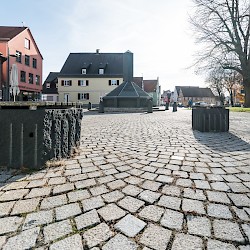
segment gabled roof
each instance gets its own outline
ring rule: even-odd
[[[26,29],[28,28],[26,27],[20,27],[4,26],[0,26],[0,40],[3,39],[11,39],[13,38],[20,33]]]
[[[105,77],[105,75],[123,76],[123,53],[70,53],[63,66],[60,72],[59,76],[68,76],[66,75],[74,76],[72,75],[79,76],[79,75],[83,76],[80,69],[87,68],[87,76],[94,76],[98,75],[100,77]],[[99,68],[105,68],[104,75],[99,75]]]
[[[147,92],[156,92],[157,88],[157,85],[158,81],[156,80],[143,80],[144,90]]]
[[[133,82],[123,82],[122,84],[117,87],[112,91],[105,96],[104,99],[108,98],[119,97],[138,97],[151,98],[146,92],[141,89],[138,85]]]
[[[214,95],[211,90],[210,88],[200,88],[196,86],[176,86],[176,88],[178,95],[180,94],[180,90],[181,90],[184,97],[214,97]]]
[[[59,74],[59,72],[50,72],[45,81],[44,82],[44,83],[48,83],[55,82],[56,81]]]
[[[22,32],[27,29],[27,30],[29,33],[39,54],[41,55],[42,59],[43,59],[42,55],[39,49],[31,32],[29,28],[28,27],[24,27],[6,26],[0,26],[0,40],[10,40],[14,38],[16,36]]]
[[[133,77],[133,82],[137,84],[141,89],[142,87],[142,85],[143,77]]]

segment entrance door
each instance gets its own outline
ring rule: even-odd
[[[69,101],[69,95],[70,94],[66,93],[64,95],[64,102],[68,103]]]

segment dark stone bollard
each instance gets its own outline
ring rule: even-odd
[[[81,121],[83,114],[81,109],[49,109],[44,108],[35,110],[21,109],[0,109],[0,139],[0,166],[7,166],[11,168],[17,168],[26,167],[30,169],[37,169],[44,166],[45,162],[49,160],[70,157],[73,151],[73,147],[77,147],[80,143]]]
[[[165,110],[169,110],[169,103],[167,102],[166,101]]]
[[[153,104],[152,100],[148,100],[148,107],[147,105],[148,111],[147,109],[148,113],[153,113]]]
[[[100,101],[99,105],[99,109],[98,112],[100,113],[104,113],[104,105],[103,101]]]
[[[197,130],[201,132],[227,132],[229,129],[229,110],[222,107],[213,107],[209,108],[203,107],[196,107],[192,109],[192,128],[193,130]]]
[[[177,103],[175,101],[173,104],[173,111],[172,109],[173,112],[177,112]]]

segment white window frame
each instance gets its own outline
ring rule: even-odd
[[[99,68],[99,74],[104,74],[104,69],[103,68]]]
[[[87,69],[86,68],[82,68],[82,74],[87,74]]]
[[[46,83],[46,88],[49,89],[50,87],[50,83]]]
[[[64,80],[64,85],[63,86],[69,87],[70,85],[70,80]]]
[[[118,85],[118,81],[113,79],[111,79],[111,86],[117,86]]]
[[[30,40],[26,38],[25,38],[24,42],[24,46],[26,49],[30,49]]]
[[[90,100],[86,98],[84,96],[88,94],[89,96],[89,93],[79,93],[80,95],[80,100]]]
[[[80,85],[78,86],[85,87],[87,86],[87,81],[85,80],[78,80],[80,81]]]

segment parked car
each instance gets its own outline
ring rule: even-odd
[[[204,102],[194,102],[192,106],[198,106],[203,107],[207,107],[210,105],[208,103]]]

